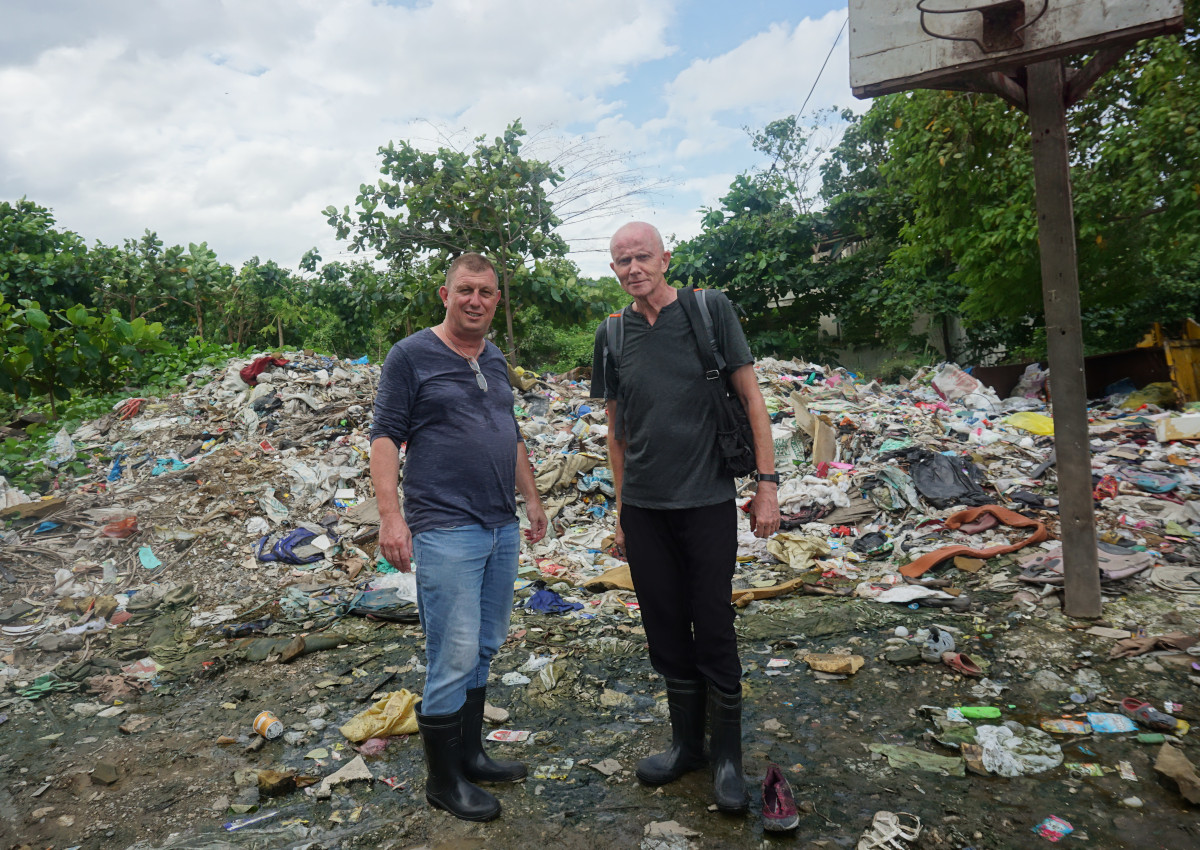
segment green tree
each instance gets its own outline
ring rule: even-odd
[[[194,329],[194,335],[203,340],[205,336],[205,320],[207,315],[210,323],[222,315],[220,306],[230,289],[234,275],[232,267],[219,261],[216,254],[205,242],[189,244],[186,254],[181,254],[182,275],[178,285],[166,296],[186,308],[190,314]]]
[[[835,152],[825,171],[824,195],[835,227],[855,229],[873,248],[844,267],[862,266],[863,282],[850,307],[866,331],[871,313],[890,341],[900,341],[914,314],[926,313],[945,322],[960,315],[974,355],[1004,347],[1015,358],[1044,355],[1041,282],[1028,122],[1025,115],[993,95],[916,91],[877,99]],[[1139,42],[1068,114],[1086,348],[1093,350],[1129,346],[1141,336],[1150,318],[1173,322],[1200,310],[1200,186],[1195,163],[1200,161],[1200,52],[1196,0],[1188,0],[1186,33]]]
[[[769,175],[742,174],[736,178],[718,208],[703,209],[702,233],[675,246],[669,275],[674,282],[723,290],[744,314],[746,333],[757,353],[794,355],[798,348],[812,358],[823,353],[819,337],[819,318],[833,309],[839,297],[821,278],[813,261],[814,249],[829,230],[822,216],[798,211],[790,200],[787,183]]]
[[[273,343],[281,349],[284,345],[284,322],[301,324],[304,319],[304,304],[297,287],[299,283],[288,270],[281,267],[272,260],[262,261],[256,256],[245,262],[224,291],[219,306],[229,343],[240,345],[252,342]]]
[[[141,366],[144,352],[165,350],[169,347],[160,340],[162,325],[139,318],[128,322],[114,310],[102,315],[78,303],[62,311],[44,311],[38,301],[21,299],[16,310],[0,297],[0,390],[12,394],[18,402],[39,395],[46,395],[55,416],[57,402],[69,399],[75,387],[110,389],[118,383],[124,370]]]
[[[422,259],[431,260],[427,270],[435,274],[455,255],[474,250],[487,254],[498,267],[509,358],[516,357],[513,310],[522,299],[537,304],[563,303],[572,293],[555,279],[536,272],[536,262],[566,255],[567,245],[554,229],[561,223],[546,192],[563,181],[563,172],[549,163],[521,156],[523,128],[518,120],[489,143],[484,136],[477,137],[470,152],[443,147],[429,154],[409,142],[391,143],[380,149],[383,178],[375,185],[361,185],[354,209],[329,207],[324,212],[340,239],[349,239],[352,251],[372,250],[397,275],[414,271]]]
[[[92,294],[88,271],[88,251],[83,239],[73,232],[55,229],[56,221],[51,211],[22,197],[15,204],[0,200],[0,294],[12,304],[22,298],[38,298],[49,309],[64,309],[76,303],[92,304]]]
[[[131,321],[140,317],[152,317],[164,322],[170,336],[182,342],[189,334],[176,331],[182,326],[185,330],[190,316],[173,296],[182,288],[185,270],[182,246],[166,247],[156,233],[146,230],[140,240],[126,239],[120,248],[97,244],[91,252],[90,270],[94,280],[98,281],[95,299],[99,307],[106,309],[117,308]]]

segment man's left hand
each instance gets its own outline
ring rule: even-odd
[[[777,488],[773,485],[762,482],[751,501],[749,515],[751,529],[757,538],[767,538],[774,534],[780,527],[780,515],[777,496]]]
[[[545,536],[548,525],[548,518],[540,502],[535,502],[527,505],[527,516],[529,520],[530,526],[524,533],[528,543],[535,543],[539,541]]]

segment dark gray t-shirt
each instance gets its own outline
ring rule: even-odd
[[[519,433],[513,411],[513,396],[504,356],[490,341],[478,361],[489,388],[481,391],[468,361],[448,347],[431,329],[424,329],[393,345],[384,363],[375,404],[371,439],[390,437],[398,446],[407,441],[403,480],[405,519],[413,535],[434,528],[477,524],[489,529],[515,522],[515,473]]]
[[[706,506],[733,499],[736,493],[733,478],[723,472],[716,444],[716,416],[693,331],[678,299],[663,309],[652,327],[642,315],[632,310],[625,311],[620,362],[615,364],[605,357],[606,323],[602,323],[596,332],[591,391],[592,398],[616,399],[626,439],[622,502],[643,508],[674,509]],[[705,294],[716,340],[729,372],[754,361],[728,297],[712,289]]]

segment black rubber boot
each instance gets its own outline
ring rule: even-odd
[[[742,766],[741,729],[742,695],[740,690],[735,694],[726,694],[714,687],[709,688],[709,706],[711,730],[710,755],[712,770],[715,802],[720,811],[733,814],[746,813],[749,803]]]
[[[499,801],[487,791],[469,782],[464,776],[462,766],[462,710],[452,714],[433,716],[417,713],[417,720],[424,747],[427,766],[426,799],[430,805],[444,810],[461,819],[472,821],[489,821],[499,816],[501,809]]]
[[[672,729],[672,746],[666,751],[652,755],[638,762],[636,775],[642,782],[652,785],[662,785],[676,780],[686,773],[703,767],[706,762],[703,750],[706,702],[707,697],[705,680],[697,681],[666,679],[669,711]]]
[[[466,700],[462,710],[462,757],[463,772],[467,779],[473,782],[508,782],[523,779],[528,773],[525,765],[516,761],[494,761],[483,751],[482,728],[486,691],[485,687],[466,690]]]

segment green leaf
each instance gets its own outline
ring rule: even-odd
[[[39,309],[30,308],[25,311],[25,322],[32,328],[44,331],[49,330],[50,326],[50,322],[48,317],[44,312]]]

